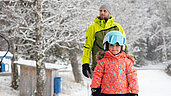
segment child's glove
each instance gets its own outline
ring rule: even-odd
[[[93,88],[91,89],[92,93],[91,96],[100,96],[101,92],[101,88]]]
[[[130,96],[138,96],[138,94],[130,93]]]

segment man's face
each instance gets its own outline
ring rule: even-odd
[[[110,17],[110,13],[104,8],[100,8],[100,17],[102,20],[105,19],[109,19]]]

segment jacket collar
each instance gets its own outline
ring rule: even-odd
[[[118,59],[126,57],[126,56],[125,52],[122,52],[116,55],[113,55],[110,51],[106,51],[104,57],[105,58],[114,58]]]
[[[104,20],[100,20],[100,16],[99,16],[94,19],[94,23],[95,23],[104,28],[108,28],[111,27],[114,21],[114,17],[110,16],[110,19],[107,20],[107,22]]]

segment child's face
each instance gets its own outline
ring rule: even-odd
[[[112,54],[116,55],[117,54],[121,51],[121,46],[117,43],[113,44],[115,45],[109,44],[109,51],[113,53]]]

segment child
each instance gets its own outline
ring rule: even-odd
[[[125,37],[120,32],[116,31],[109,31],[105,36],[103,43],[105,51],[103,58],[99,60],[97,65],[95,68],[93,75],[92,84],[90,85],[92,92],[92,96],[138,96],[139,89],[138,91],[137,73],[136,70],[133,65],[134,61],[131,59],[122,51],[126,41]]]

